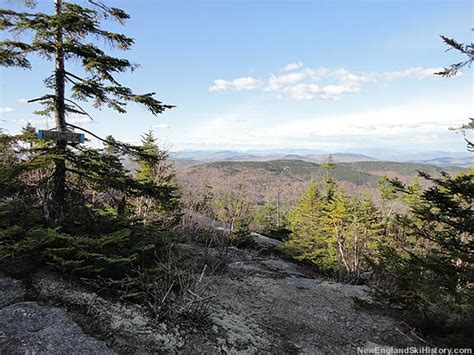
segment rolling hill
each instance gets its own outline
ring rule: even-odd
[[[309,180],[313,179],[319,181],[325,177],[327,171],[319,164],[302,160],[286,160],[258,161],[225,161],[213,162],[190,166],[177,166],[177,175],[185,194],[198,194],[203,191],[203,182],[207,181],[213,188],[215,192],[224,192],[235,191],[239,185],[244,185],[248,196],[253,202],[260,204],[275,198],[279,194],[281,199],[289,204],[294,203],[296,199],[304,190]],[[405,182],[409,182],[418,175],[419,170],[438,177],[444,169],[452,174],[458,172],[461,168],[442,169],[438,167],[424,164],[372,161],[363,162],[337,163],[335,169],[330,171],[330,176],[350,194],[360,194],[366,192],[374,192],[377,187],[377,181],[382,176],[396,177]]]

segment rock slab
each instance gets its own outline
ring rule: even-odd
[[[82,330],[65,311],[59,308],[42,305],[35,302],[23,302],[24,288],[20,281],[0,276],[0,353],[63,354],[115,354],[105,343],[85,334]]]

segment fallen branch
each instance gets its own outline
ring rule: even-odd
[[[174,285],[174,281],[173,281],[170,286],[167,292],[161,302],[163,304],[170,293],[172,289],[172,288]]]
[[[198,282],[200,283],[202,280],[205,272],[207,268],[207,264],[205,264],[201,274]]]

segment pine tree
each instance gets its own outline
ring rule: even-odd
[[[158,171],[156,170],[156,166],[153,161],[150,161],[146,159],[139,159],[138,161],[139,165],[138,170],[138,174],[137,176],[140,181],[147,183],[154,183],[157,178]],[[143,151],[148,155],[152,157],[159,158],[160,154],[164,156],[164,152],[161,152],[158,147],[156,138],[154,137],[153,132],[150,130],[141,136],[141,146]]]
[[[121,154],[121,150],[117,147],[119,143],[115,139],[112,135],[107,135],[103,143],[104,147],[104,152],[108,155],[112,155],[117,156]]]
[[[261,233],[268,235],[284,226],[285,226],[285,221],[277,221],[282,218],[278,218],[278,207],[276,201],[269,201],[269,202],[257,208],[256,211],[254,220],[258,227]]]
[[[137,275],[137,270],[159,280],[159,263],[170,238],[167,228],[147,225],[131,211],[130,201],[144,197],[160,205],[177,204],[176,187],[171,184],[142,181],[124,167],[122,160],[131,158],[153,164],[162,164],[164,156],[151,153],[145,148],[119,142],[111,137],[104,139],[84,129],[68,123],[67,118],[69,114],[90,115],[76,101],[91,102],[95,108],[107,107],[124,114],[129,102],[143,104],[155,116],[170,108],[154,98],[153,93],[137,94],[117,81],[115,75],[137,67],[125,59],[112,57],[91,41],[95,39],[110,47],[126,50],[131,48],[134,40],[124,35],[102,29],[102,21],[108,19],[123,23],[129,16],[122,10],[107,6],[98,1],[87,0],[88,7],[71,2],[55,0],[52,14],[14,11],[0,8],[0,29],[11,34],[14,39],[0,41],[0,65],[29,69],[31,54],[55,63],[54,74],[44,81],[49,92],[30,102],[40,102],[44,107],[38,114],[53,114],[56,120],[56,130],[65,131],[74,129],[81,130],[105,143],[105,149],[95,149],[87,145],[63,141],[39,140],[34,136],[34,128],[28,125],[19,136],[0,135],[0,246],[0,268],[3,272],[22,273],[48,268],[86,279],[101,288],[101,282],[110,281],[113,286],[107,291],[125,296],[132,290],[135,295],[142,294],[146,287]],[[73,62],[79,63],[79,72],[73,73],[68,65]],[[30,40],[20,41],[24,36]]]
[[[448,331],[454,338],[448,341],[457,346],[463,342],[469,343],[472,339],[470,335],[474,322],[473,315],[474,294],[471,287],[474,280],[474,215],[473,211],[474,191],[474,170],[470,168],[456,176],[444,175],[440,178],[434,178],[426,174],[421,175],[431,183],[430,187],[421,192],[409,187],[396,180],[392,180],[393,185],[405,198],[409,205],[410,213],[399,218],[399,222],[406,230],[409,241],[403,245],[394,245],[387,240],[380,244],[380,252],[377,268],[381,273],[381,278],[386,281],[385,290],[378,295],[407,311],[415,325],[420,326],[428,325],[429,329],[444,333]]]
[[[362,272],[368,269],[366,258],[375,252],[384,230],[380,213],[375,205],[368,197],[361,199],[347,197],[344,190],[329,179],[324,184],[321,192],[315,183],[311,182],[293,210],[289,214],[289,228],[291,232],[289,240],[285,244],[285,249],[292,256],[299,260],[305,260],[311,262],[321,270],[343,279],[358,280]]]
[[[330,180],[330,172],[336,168],[336,164],[334,163],[333,158],[331,154],[328,154],[328,155],[325,162],[322,165],[321,163],[321,167],[325,172],[326,181],[329,182]]]
[[[109,7],[98,1],[88,0],[89,8],[75,3],[54,0],[53,13],[49,14],[38,12],[19,12],[8,9],[0,9],[0,29],[13,35],[12,39],[0,41],[0,65],[27,69],[31,68],[30,56],[34,54],[55,63],[54,73],[44,81],[50,92],[29,101],[41,103],[45,107],[37,113],[45,115],[54,114],[57,130],[64,132],[71,129],[82,129],[67,122],[67,115],[72,114],[91,116],[76,101],[91,101],[96,108],[106,106],[120,113],[125,113],[128,101],[144,105],[154,116],[173,106],[163,104],[153,97],[154,93],[136,94],[131,89],[120,84],[115,77],[116,74],[133,70],[137,67],[126,59],[109,56],[99,46],[90,41],[91,37],[103,42],[108,46],[122,50],[129,50],[134,43],[133,39],[122,34],[105,30],[101,26],[103,20],[111,19],[122,25],[129,17],[122,9]],[[53,179],[54,183],[53,200],[61,217],[64,213],[67,184],[67,174],[74,173],[76,169],[69,169],[67,164],[73,162],[79,154],[70,148],[68,142],[59,140],[53,152],[54,170]],[[70,62],[80,63],[81,69],[79,73],[74,73],[65,65]],[[28,37],[29,41],[18,41],[20,34]],[[132,148],[122,144],[122,149],[135,152]],[[67,90],[71,93],[71,98],[66,97]]]
[[[175,180],[174,173],[171,166],[167,160],[167,153],[158,146],[157,140],[154,136],[151,130],[142,135],[142,144],[140,148],[145,154],[137,159],[138,167],[136,177],[139,182],[144,185],[159,189],[167,193],[167,196],[159,199],[142,196],[135,201],[138,215],[142,217],[149,222],[163,222],[167,214],[171,217],[171,221],[175,221],[178,216],[177,211],[179,207],[178,190]]]
[[[337,188],[330,180],[327,184],[326,191],[331,191],[331,194],[326,196],[326,203],[323,210],[323,216],[321,220],[321,225],[329,242],[328,247],[334,249],[337,254],[338,262],[338,266],[342,267],[348,275],[352,275],[352,266],[349,257],[349,252],[351,248],[350,225],[353,215],[352,207],[343,190]],[[339,274],[342,275],[343,273],[340,269]]]
[[[353,197],[352,202],[354,214],[351,224],[350,232],[351,240],[350,256],[351,264],[351,278],[356,279],[360,278],[361,272],[369,270],[369,264],[367,259],[371,258],[376,254],[379,244],[382,240],[385,233],[385,226],[380,212],[372,200],[367,196],[360,200]]]
[[[289,214],[289,228],[291,231],[290,239],[285,242],[285,250],[298,260],[302,260],[310,262],[317,266],[320,270],[328,272],[333,271],[337,261],[337,256],[336,251],[333,247],[333,241],[328,236],[324,227],[324,211],[327,201],[319,190],[317,185],[314,181],[310,181],[306,191],[300,198],[295,207]]]

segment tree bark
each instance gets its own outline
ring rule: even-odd
[[[65,109],[65,72],[64,61],[63,38],[63,30],[59,22],[57,25],[55,47],[56,45],[55,66],[55,100],[54,104],[56,129],[63,132],[66,130]],[[66,187],[66,166],[64,157],[60,156],[66,153],[66,141],[57,141],[56,146],[59,156],[55,161],[53,202],[58,206],[60,215],[62,215],[64,211],[64,206]],[[60,16],[62,12],[62,0],[55,0],[55,15]]]

